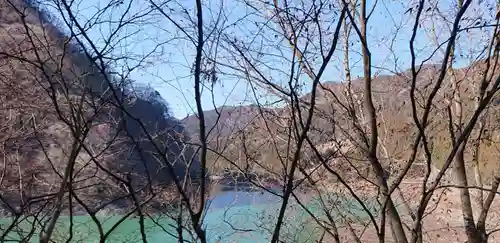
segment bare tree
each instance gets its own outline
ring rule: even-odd
[[[463,0],[456,3],[436,1],[288,1],[164,1],[148,0],[110,1],[88,8],[85,2],[4,0],[0,6],[3,20],[0,59],[2,70],[0,132],[3,159],[0,176],[1,202],[10,220],[2,226],[1,242],[15,236],[24,241],[37,236],[41,242],[77,240],[76,217],[80,214],[89,216],[101,242],[113,241],[120,225],[136,217],[140,242],[148,242],[150,222],[178,242],[213,242],[206,217],[210,215],[211,200],[228,187],[255,190],[276,200],[267,204],[269,217],[257,217],[251,225],[231,223],[231,210],[225,209],[223,223],[234,233],[258,233],[269,242],[439,242],[452,237],[472,243],[494,241],[500,222],[493,210],[500,181],[497,168],[498,142],[496,130],[500,78],[498,70],[499,36],[498,3]],[[193,115],[181,121],[171,118],[169,106],[153,88],[139,85],[133,79],[159,64],[172,66],[172,73],[182,69],[187,77],[157,78],[180,90],[189,82]],[[220,105],[220,88],[235,81],[240,97],[249,105],[227,106],[229,97]],[[119,214],[110,227],[101,216],[110,212]],[[62,236],[56,233],[67,216],[69,220]],[[129,47],[140,42],[145,49]]]

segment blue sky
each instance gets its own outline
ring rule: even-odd
[[[174,117],[181,118],[194,113],[194,79],[190,72],[194,59],[194,45],[170,22],[161,16],[150,14],[142,17],[142,23],[129,25],[118,33],[112,43],[115,48],[109,51],[111,56],[127,56],[129,60],[116,62],[115,69],[119,72],[125,70],[127,65],[132,66],[138,62],[132,59],[150,53],[149,58],[143,62],[141,66],[130,73],[130,78],[137,82],[153,86],[169,104]],[[409,68],[409,52],[408,41],[413,20],[407,11],[413,4],[409,1],[380,0],[372,16],[368,31],[374,66],[373,74],[387,73],[387,70],[375,68],[380,67],[391,70],[402,71]],[[227,68],[221,68],[219,76],[219,81],[214,85],[205,87],[202,98],[204,110],[212,109],[217,106],[254,103],[253,95],[247,81]],[[205,15],[205,24],[210,25],[216,21],[216,16],[209,13],[222,10],[227,19],[225,33],[244,39],[251,37],[261,41],[267,41],[266,36],[257,38],[253,37],[258,28],[252,23],[263,20],[253,12],[236,1],[204,1]],[[273,82],[284,82],[288,76],[274,69],[289,70],[286,59],[269,56],[262,59],[270,66],[262,68],[267,76],[273,78]],[[108,1],[86,0],[77,3],[73,6],[82,22],[88,22]],[[343,76],[342,53],[337,51],[323,77],[322,81],[341,81]],[[108,36],[116,28],[117,24],[104,22],[95,25],[88,30],[89,35],[99,46],[104,47],[103,36]],[[435,45],[430,36],[421,31],[417,36],[417,49],[419,53],[419,59],[425,58]],[[355,43],[352,48],[351,59],[352,71],[355,77],[361,75],[361,62],[359,57],[360,45]],[[148,1],[134,1],[127,16],[151,12]],[[103,19],[118,20],[125,10],[129,2],[124,0],[124,4],[103,13]],[[291,59],[291,53],[285,43],[276,43],[276,49],[266,46],[263,51],[272,54],[281,54]],[[167,7],[174,10],[169,16],[182,24],[186,23],[185,13],[179,10],[180,5],[172,2]],[[226,58],[229,65],[237,65],[237,61],[225,56],[226,52],[222,48],[208,45],[206,50]],[[193,1],[181,1],[182,6],[194,17]],[[461,41],[473,47],[475,42],[480,42],[481,39],[463,37]],[[259,102],[276,100],[264,92],[260,92]],[[446,33],[445,26],[436,26],[438,39],[442,38],[439,33]],[[457,61],[461,65],[471,58],[466,55]],[[309,85],[310,81],[304,76],[304,84]],[[440,56],[438,53],[432,61],[438,61]],[[239,20],[245,15],[245,20]],[[450,5],[445,1],[444,5]],[[430,26],[430,21],[426,26]]]

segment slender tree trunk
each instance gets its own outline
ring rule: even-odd
[[[72,151],[68,160],[63,176],[60,186],[60,188],[57,194],[57,199],[54,211],[49,221],[40,234],[40,243],[46,243],[50,242],[54,230],[56,226],[57,221],[62,213],[64,201],[63,199],[66,191],[69,186],[72,182],[72,173],[77,156],[81,149],[81,145],[76,138],[75,138],[72,144]]]
[[[474,218],[470,194],[468,184],[464,155],[466,146],[465,140],[458,149],[455,158],[455,166],[454,171],[456,183],[459,187],[460,197],[460,202],[466,235],[467,235],[468,243],[478,243],[480,242],[475,223]],[[458,138],[462,132],[462,118],[463,120],[461,93],[459,85],[453,69],[453,65],[455,46],[453,45],[450,52],[450,57],[447,71],[449,76],[453,94],[452,101],[449,105],[454,106],[453,114],[456,131],[450,131],[450,133],[455,133],[452,139]],[[458,12],[463,6],[463,0],[459,0],[457,4]]]
[[[378,182],[381,187],[380,189],[382,194],[385,196],[383,201],[387,200],[386,211],[389,218],[390,227],[394,236],[397,238],[393,239],[397,242],[406,243],[407,241],[406,235],[404,231],[403,226],[400,215],[391,198],[389,194],[389,190],[386,179],[382,176],[377,176],[379,177]]]
[[[472,160],[474,164],[474,170],[476,185],[477,186],[482,188],[484,185],[481,173],[481,167],[479,158],[481,134],[483,131],[484,122],[480,120],[479,124],[478,135],[477,137],[473,142]],[[484,194],[482,190],[478,190],[478,195],[477,202],[480,208],[480,210],[483,210],[484,196]],[[477,110],[477,105],[476,108]]]
[[[482,204],[482,209],[477,222],[477,233],[479,237],[481,243],[487,243],[488,241],[488,235],[486,231],[486,221],[488,213],[495,196],[496,196],[500,183],[500,177],[496,176],[493,179],[490,191],[483,205]]]
[[[378,137],[377,117],[375,108],[373,103],[372,92],[371,61],[371,54],[367,43],[367,32],[366,1],[364,0],[361,3],[361,13],[359,17],[360,23],[360,30],[358,33],[363,44],[362,52],[363,56],[364,78],[364,104],[366,111],[366,118],[370,133],[370,143],[368,146],[367,156],[370,163],[377,178],[378,185],[383,196],[383,202],[386,202],[387,212],[389,219],[390,227],[396,237],[395,242],[406,243],[407,239],[403,227],[400,216],[395,206],[392,201],[384,171],[377,157]]]
[[[472,207],[468,185],[467,179],[464,158],[464,154],[465,146],[466,145],[462,144],[457,152],[455,160],[455,168],[456,184],[458,185],[460,192],[460,204],[461,206],[463,219],[468,241],[468,243],[480,243],[480,238],[476,229],[475,224]]]

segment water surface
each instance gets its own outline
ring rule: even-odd
[[[224,190],[218,193],[208,201],[208,207],[204,223],[207,234],[208,242],[213,243],[233,242],[248,243],[269,242],[272,234],[281,203],[281,199],[273,194],[263,191],[233,190]],[[286,212],[281,238],[286,242],[314,242],[321,231],[312,218],[297,204],[291,203]],[[145,218],[144,223],[148,243],[173,243],[178,241],[175,221],[165,215],[157,214],[150,218]],[[89,216],[73,216],[73,234],[71,242],[99,242],[99,236],[96,225]],[[138,217],[129,217],[118,226],[110,235],[107,242],[142,242]],[[70,216],[63,216],[59,219],[57,230],[54,235],[56,243],[68,240]],[[102,216],[98,217],[103,226],[104,232],[108,231],[114,224],[124,217],[115,214],[114,216]],[[364,217],[361,208],[351,202],[345,201],[343,206],[355,215]],[[18,234],[9,234],[8,240],[18,241],[29,232],[22,232]],[[321,212],[319,205],[312,200],[306,206],[313,212]],[[31,222],[27,219],[17,231],[22,231],[31,228]],[[0,232],[4,231],[10,220],[4,219],[0,224]],[[35,234],[29,242],[37,242],[39,234]],[[185,240],[192,241],[187,231],[184,235]]]

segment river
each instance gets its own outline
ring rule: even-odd
[[[229,243],[233,242],[248,243],[269,242],[281,202],[280,198],[265,191],[232,190],[221,190],[208,201],[208,208],[204,222],[204,226],[206,230],[208,242],[213,243]],[[292,202],[287,209],[281,237],[285,242],[314,242],[321,231],[316,224],[300,206]],[[175,222],[164,215],[155,215],[150,218],[146,218],[144,223],[148,243],[172,243],[177,242],[175,227]],[[121,223],[110,235],[107,242],[142,242],[138,217],[130,217]],[[73,216],[73,230],[74,234],[71,242],[98,242],[99,236],[97,228],[89,216]],[[69,216],[63,216],[59,219],[55,242],[65,242],[68,236]],[[121,216],[99,216],[105,232],[123,217]],[[0,232],[4,231],[9,220],[0,220]],[[352,206],[347,206],[359,216],[363,214],[360,209]],[[19,235],[9,234],[10,240],[19,241]],[[319,211],[310,202],[308,208],[313,211]],[[38,238],[35,234],[29,242],[37,242]],[[189,234],[185,233],[185,239],[189,240]]]

